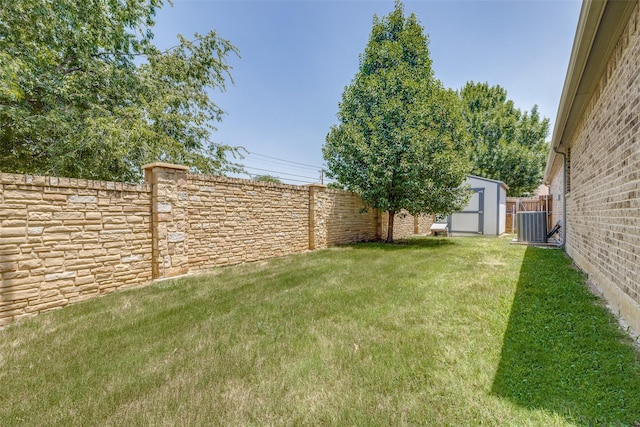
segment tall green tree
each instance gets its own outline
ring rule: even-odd
[[[519,196],[532,193],[541,183],[549,147],[546,140],[549,130],[549,119],[541,117],[535,104],[530,112],[523,112],[515,107],[513,102],[508,99],[506,90],[499,86],[490,86],[486,83],[468,82],[460,93],[464,105],[463,114],[472,143],[470,156],[473,166],[472,173],[480,176],[505,182],[509,187],[509,195]]]
[[[366,205],[389,213],[388,242],[393,240],[394,215],[404,208],[412,214],[427,213],[448,213],[460,208],[466,201],[467,192],[460,187],[468,170],[466,143],[461,117],[461,106],[455,93],[446,89],[434,76],[428,46],[428,39],[416,16],[412,14],[405,19],[402,3],[396,2],[394,11],[380,20],[376,15],[368,43],[360,59],[359,70],[349,86],[345,87],[337,116],[340,123],[331,128],[323,148],[323,154],[328,166],[328,175],[344,188],[359,193]]]
[[[200,172],[217,173],[238,169],[227,158],[228,153],[238,153],[234,148],[211,142],[213,123],[221,119],[224,111],[210,99],[211,90],[225,90],[225,82],[231,78],[227,57],[238,52],[235,47],[212,31],[205,35],[196,34],[192,41],[179,36],[175,47],[162,52],[152,44],[153,17],[163,0],[0,0],[0,170],[7,172],[29,173],[111,180],[135,181],[140,178],[140,165],[154,161],[166,161],[186,164]]]

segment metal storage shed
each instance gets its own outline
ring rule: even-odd
[[[506,225],[506,201],[508,188],[506,184],[500,181],[490,179],[471,175],[468,175],[463,185],[468,185],[473,189],[473,194],[467,205],[462,211],[454,213],[447,218],[449,233],[454,236],[475,235],[491,235],[498,236],[505,233]]]

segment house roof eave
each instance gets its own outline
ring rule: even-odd
[[[626,23],[635,7],[637,2],[627,2],[611,0],[585,0],[582,6],[575,36],[568,68],[557,114],[544,176],[545,185],[552,179],[551,175],[560,160],[557,151],[565,152],[570,143],[570,140],[599,81],[620,35],[625,26],[619,23]]]

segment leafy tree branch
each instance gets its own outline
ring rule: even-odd
[[[186,164],[196,171],[219,174],[239,170],[240,166],[229,161],[228,155],[241,157],[239,149],[211,141],[215,121],[220,121],[225,113],[210,97],[216,91],[225,91],[228,80],[233,82],[228,57],[239,54],[235,46],[212,31],[204,35],[196,34],[191,41],[179,35],[177,45],[162,51],[153,46],[153,18],[162,0],[23,0],[18,2],[1,0],[0,15],[0,137],[0,170],[21,173],[51,174],[96,179],[135,181],[141,178],[140,165],[159,160]]]

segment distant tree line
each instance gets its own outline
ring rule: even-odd
[[[536,104],[529,113],[515,108],[513,101],[508,99],[506,90],[499,86],[490,86],[486,83],[469,82],[459,93],[463,106],[463,115],[470,144],[469,153],[472,174],[505,182],[509,187],[509,195],[520,196],[532,193],[541,184],[549,146],[546,138],[549,132],[549,119],[540,117]]]

